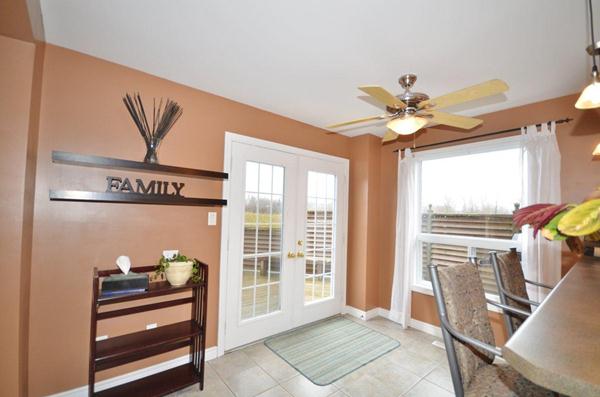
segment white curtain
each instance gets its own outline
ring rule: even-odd
[[[411,291],[410,287],[413,272],[416,249],[416,237],[420,223],[419,206],[416,193],[418,188],[417,181],[417,175],[419,168],[419,164],[410,149],[405,149],[404,159],[399,153],[398,168],[398,187],[396,225],[395,261],[391,301],[390,315],[393,320],[398,322],[405,328],[409,325],[411,302]]]
[[[557,204],[561,202],[560,174],[561,158],[555,131],[556,126],[553,121],[549,127],[547,123],[542,124],[540,130],[534,124],[521,129],[521,143],[524,174],[521,207],[538,203],[552,203]],[[539,234],[534,240],[531,228],[527,227],[523,229],[523,252],[524,274],[527,279],[554,286],[561,279],[561,243],[548,241]],[[540,300],[549,292],[545,289],[528,285],[529,297],[535,300]]]

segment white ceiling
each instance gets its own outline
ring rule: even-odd
[[[480,114],[577,92],[587,82],[590,60],[583,49],[589,43],[585,0],[432,0],[428,1],[336,0],[257,0],[253,1],[195,0],[42,0],[42,14],[47,42],[105,59],[320,127],[344,120],[379,114],[380,110],[359,97],[358,85],[379,84],[398,94],[397,77],[410,71],[419,75],[415,90],[435,96],[493,78],[504,79],[511,87],[506,95],[452,110],[468,115]],[[381,124],[346,131],[347,136],[371,133],[381,135],[385,130]]]

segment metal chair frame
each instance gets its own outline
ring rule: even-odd
[[[445,303],[443,297],[443,292],[439,281],[437,265],[431,264],[429,268],[432,286],[441,325],[441,329],[450,369],[455,394],[459,397],[464,396],[464,390],[456,353],[453,342],[453,338],[488,352],[495,356],[502,357],[501,351],[498,347],[490,345],[477,339],[462,333],[454,328],[450,323],[448,317]],[[493,301],[487,300],[488,303],[498,307],[504,311],[508,311],[520,315],[528,314],[522,310]]]
[[[490,260],[494,274],[498,290],[499,299],[502,304],[517,309],[509,305],[507,297],[515,301],[528,305],[538,307],[541,303],[534,301],[516,295],[508,291],[505,287],[501,277],[497,256],[497,252],[493,251],[489,252]],[[504,322],[508,333],[509,338],[513,335],[516,330],[511,320],[514,315],[508,311],[503,311]],[[542,283],[532,281],[525,279],[525,282],[536,286],[546,288],[552,291],[552,287],[549,286]],[[521,312],[526,313],[525,318],[529,317],[532,313],[519,309]],[[513,247],[510,251],[516,251]]]

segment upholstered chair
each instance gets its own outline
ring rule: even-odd
[[[499,295],[500,302],[527,312],[531,313],[534,306],[539,306],[539,303],[531,300],[527,292],[527,283],[543,288],[552,289],[551,287],[540,283],[530,281],[525,278],[520,260],[517,251],[512,248],[509,252],[498,254],[495,252],[490,252],[490,260],[494,273]],[[522,316],[516,316],[504,310],[505,323],[510,337],[521,325],[526,318]]]
[[[473,264],[468,263],[446,267],[429,266],[432,284],[451,372],[456,397],[467,396],[479,397],[484,396],[553,396],[554,393],[529,381],[508,365],[495,361],[495,357],[501,357],[501,352],[496,346],[488,314],[486,298],[478,270]],[[506,310],[510,310],[502,304],[495,304]],[[519,309],[513,309],[518,313]]]

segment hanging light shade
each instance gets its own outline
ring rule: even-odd
[[[576,109],[591,109],[600,107],[600,81],[598,77],[598,70],[596,64],[596,59],[595,57],[598,52],[594,36],[592,1],[588,0],[589,7],[590,25],[592,44],[587,49],[591,56],[593,61],[592,76],[593,79],[592,83],[585,88],[579,97],[575,105]]]
[[[390,120],[386,125],[389,129],[401,135],[409,135],[414,133],[425,126],[427,124],[428,120],[425,118],[417,116],[407,116],[405,117],[400,117]]]
[[[593,72],[593,82],[585,88],[579,97],[575,105],[576,108],[584,110],[587,109],[591,109],[600,107],[600,82],[597,71],[595,69]]]
[[[600,161],[600,143],[598,143],[594,150],[592,154],[593,154],[593,160],[596,161]]]

